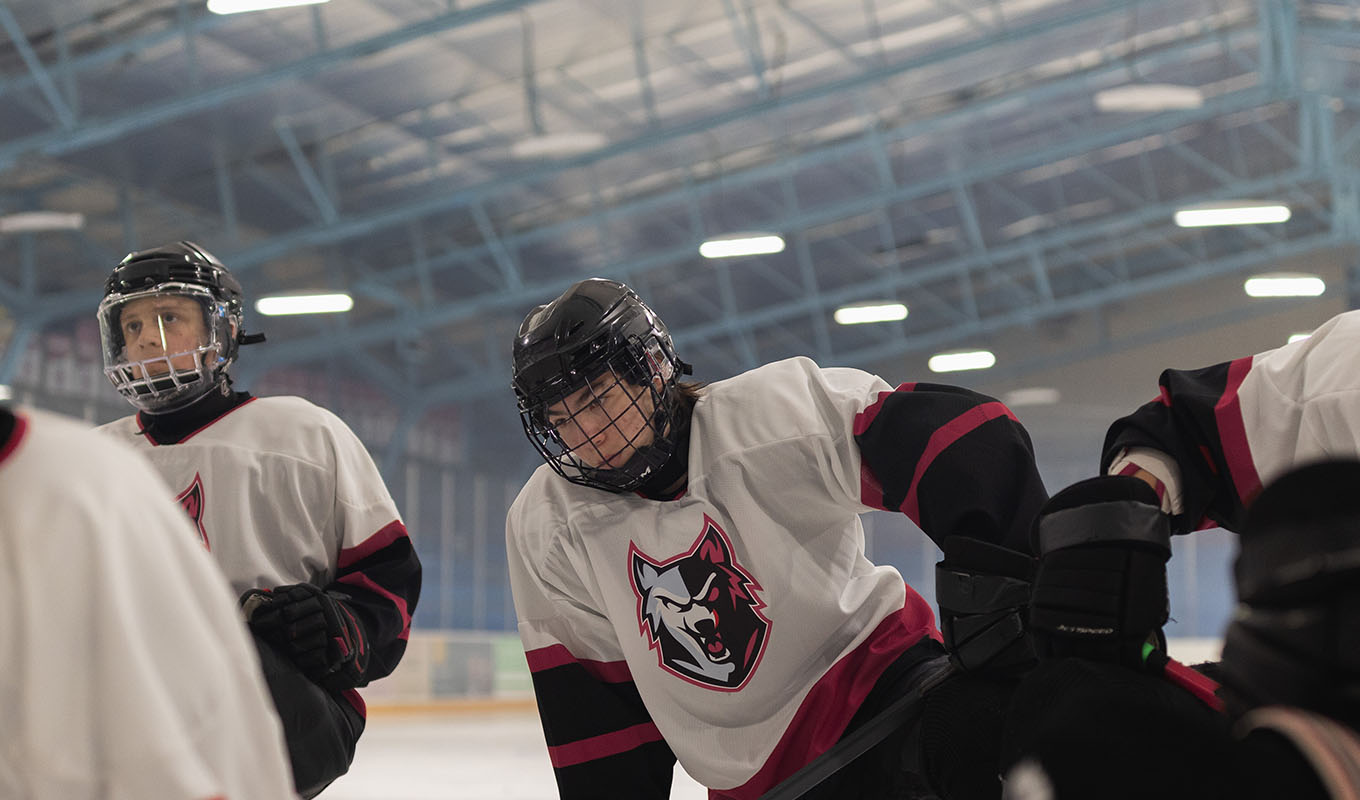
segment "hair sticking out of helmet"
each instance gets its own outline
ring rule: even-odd
[[[129,254],[110,273],[98,311],[105,374],[117,389],[136,409],[153,413],[164,413],[184,408],[230,380],[225,372],[235,359],[240,345],[264,340],[262,335],[247,335],[242,330],[243,300],[240,284],[220,261],[193,242],[182,241]]]
[[[677,387],[680,376],[692,370],[676,356],[671,336],[658,316],[624,283],[594,277],[575,284],[555,300],[532,310],[522,323],[513,348],[513,383],[525,433],[549,466],[570,482],[613,492],[632,491],[643,484],[674,453],[679,426],[680,393]]]

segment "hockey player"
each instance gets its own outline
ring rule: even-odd
[[[6,732],[0,754],[0,797],[76,800],[280,800],[295,798],[279,722],[259,673],[258,660],[227,585],[160,479],[140,456],[64,419],[40,411],[0,409],[0,698]]]
[[[1032,517],[1045,498],[1027,434],[1003,404],[961,388],[923,383],[897,386],[855,369],[824,369],[804,357],[775,362],[708,386],[681,381],[690,368],[678,358],[664,323],[626,285],[590,278],[527,314],[513,347],[513,382],[525,432],[544,460],[508,511],[507,542],[513,597],[561,797],[666,798],[675,759],[716,798],[756,799],[928,680],[935,681],[948,642],[957,666],[979,671],[949,678],[929,695],[919,724],[906,724],[806,797],[916,797],[923,776],[948,797],[997,796],[1001,789],[993,751],[953,737],[967,727],[994,741],[1005,696],[992,676],[1030,662],[1019,630],[1031,561],[1025,554]],[[929,606],[894,569],[868,561],[858,514],[874,509],[900,510],[943,547],[947,557],[939,578],[944,636],[937,629]],[[938,725],[936,741],[965,742],[955,771],[935,775],[910,743],[918,729]]]
[[[143,451],[174,491],[238,595],[260,650],[264,671],[283,722],[298,790],[312,797],[347,769],[364,726],[364,705],[356,689],[390,673],[403,654],[420,587],[420,565],[396,508],[376,468],[358,438],[334,415],[298,397],[257,398],[233,389],[227,372],[241,345],[261,340],[242,331],[242,294],[238,282],[218,260],[193,243],[183,241],[129,254],[111,272],[98,313],[106,375],[139,413],[103,426],[111,436]]]
[[[1356,638],[1360,598],[1360,460],[1314,463],[1285,474],[1262,492],[1246,516],[1233,573],[1240,605],[1227,630],[1221,668],[1226,716],[1113,652],[1066,646],[1073,658],[1045,660],[1019,684],[1008,718],[1003,763],[1019,762],[1007,777],[1008,800],[1061,800],[1092,797],[1142,799],[1151,793],[1169,800],[1288,798],[1295,800],[1337,800],[1360,797],[1360,644]],[[1152,516],[1157,498],[1136,480],[1112,476],[1076,486],[1080,502],[1074,505],[1068,492],[1060,493],[1042,515],[1039,530],[1049,538],[1069,538],[1079,530],[1087,545],[1130,553],[1129,540],[1140,540],[1145,552],[1164,552],[1169,530]],[[1035,584],[1035,634],[1040,639],[1059,637],[1039,609],[1057,605],[1044,595],[1048,562],[1044,555]],[[1128,480],[1148,494],[1140,502],[1112,501],[1112,483]],[[1083,597],[1087,623],[1107,604],[1095,590]],[[1131,581],[1148,600],[1150,581]],[[1145,511],[1111,513],[1118,505]]]
[[[1295,466],[1323,458],[1360,456],[1360,372],[1353,368],[1354,355],[1360,347],[1360,311],[1350,311],[1328,320],[1306,339],[1270,351],[1198,369],[1163,371],[1160,397],[1115,422],[1107,433],[1101,463],[1102,473],[1140,476],[1159,491],[1163,510],[1172,515],[1177,533],[1215,525],[1238,531],[1251,500],[1265,484]]]

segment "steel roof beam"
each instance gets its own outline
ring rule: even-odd
[[[15,46],[34,81],[56,114],[63,129],[71,129],[75,123],[75,115],[63,97],[46,69],[30,45],[18,21],[5,3],[0,2],[0,23]]]
[[[395,225],[486,199],[499,191],[553,175],[574,166],[587,166],[605,156],[600,154],[582,156],[529,169],[453,192],[444,192],[393,208],[341,220],[332,226],[318,225],[282,234],[236,253],[232,262],[246,269],[296,249],[361,236]],[[991,109],[1022,96],[1035,104],[1070,92],[1105,75],[1129,70],[1129,64],[1123,60],[1102,64],[1086,72],[1023,91],[1012,92],[972,104],[967,107],[903,125],[882,140],[890,143],[937,131],[949,125],[987,114]],[[859,139],[833,145],[706,181],[707,185],[751,183],[775,179],[785,171],[801,169],[840,158],[865,147],[865,140]],[[555,237],[579,224],[575,219],[539,227],[522,233],[502,237],[514,247]],[[684,189],[657,193],[603,213],[614,216],[661,207],[683,196]],[[1181,51],[1200,46],[1207,37],[1217,38],[1219,32],[1210,32],[1165,51],[1144,55],[1138,62],[1145,67],[1178,57]],[[1145,120],[1135,128],[1148,134],[1159,132],[1170,124],[1180,124],[1181,115],[1187,120],[1212,118],[1206,114],[1191,111]],[[646,134],[615,146],[632,150],[656,142]],[[1077,146],[1066,149],[1080,154],[1086,140],[1077,140]],[[1256,36],[1255,28],[1235,33]],[[477,257],[477,251],[469,250],[468,255]]]
[[[146,107],[125,115],[82,122],[64,131],[47,132],[18,139],[0,147],[0,166],[8,165],[21,155],[36,151],[51,155],[58,155],[110,141],[128,134],[257,93],[284,80],[312,75],[341,63],[355,61],[418,39],[447,31],[534,4],[541,0],[490,0],[480,5],[445,13],[425,21],[309,56],[276,68],[224,85],[209,88]]]
[[[445,192],[392,209],[342,220],[335,225],[314,227],[281,235],[238,253],[236,262],[246,266],[274,258],[298,248],[364,235],[414,218],[458,207],[490,194],[620,155],[656,146],[738,120],[871,85],[904,73],[1002,45],[1014,44],[1084,20],[1097,19],[1124,8],[1123,3],[1108,2],[1056,19],[1012,29],[997,37],[955,45],[930,54],[790,94],[765,99],[627,139],[586,154],[541,165],[454,192]],[[1093,76],[1128,69],[1128,62],[1120,60],[1089,71],[1065,86],[1086,84]],[[959,116],[953,113],[910,125],[914,136]],[[775,174],[787,167],[787,161],[765,168]],[[975,105],[973,113],[993,107],[996,103],[986,102]],[[1041,97],[1047,93],[1042,90],[1022,93],[1028,97]],[[1158,54],[1150,54],[1141,61],[1158,62]]]
[[[946,191],[957,181],[968,184],[1051,162],[1073,152],[1084,152],[1146,135],[1141,129],[1159,130],[1171,124],[1185,124],[1201,118],[1211,118],[1238,108],[1259,105],[1265,98],[1257,90],[1246,90],[1236,95],[1223,97],[1198,109],[1144,122],[1142,126],[1107,132],[1080,142],[1068,142],[1038,151],[975,166],[959,175],[948,174],[932,180],[913,184],[892,192],[871,194],[781,220],[790,230],[811,227],[845,217],[874,211],[883,205]],[[528,305],[536,299],[564,290],[573,280],[552,281],[535,289],[479,297],[445,306],[420,316],[422,326],[433,327],[474,316],[487,309]],[[626,278],[663,265],[694,258],[694,245],[687,244],[656,253],[625,259],[607,268],[611,274]],[[380,322],[358,327],[355,334],[378,339],[390,338],[394,333],[391,323]],[[1153,206],[1167,219],[1177,204]],[[1255,184],[1274,186],[1278,178]]]

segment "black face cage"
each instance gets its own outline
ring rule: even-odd
[[[617,493],[635,490],[674,452],[675,412],[678,406],[676,385],[680,371],[672,357],[653,336],[644,341],[634,341],[595,368],[585,365],[543,386],[532,396],[519,398],[521,422],[530,441],[553,470],[572,483]],[[587,409],[603,408],[602,397],[616,387],[628,392],[631,399],[613,411],[607,424],[617,433],[605,447],[615,452],[603,452],[593,439],[571,447],[560,430],[576,424],[576,417]],[[583,388],[587,390],[574,414],[547,421],[547,410]],[[626,463],[616,466],[590,466],[589,460],[600,464],[619,453],[620,442],[623,451],[633,450]],[[630,436],[623,421],[644,416],[646,423]],[[650,429],[652,440],[644,445],[637,444]],[[652,411],[649,415],[642,398],[649,398]]]

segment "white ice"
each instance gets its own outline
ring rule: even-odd
[[[319,800],[554,800],[557,795],[543,735],[536,714],[530,711],[466,713],[450,712],[413,715],[379,714],[372,716],[360,741],[351,771],[319,795]],[[700,800],[707,797],[706,791],[677,766],[671,796],[673,800]]]

